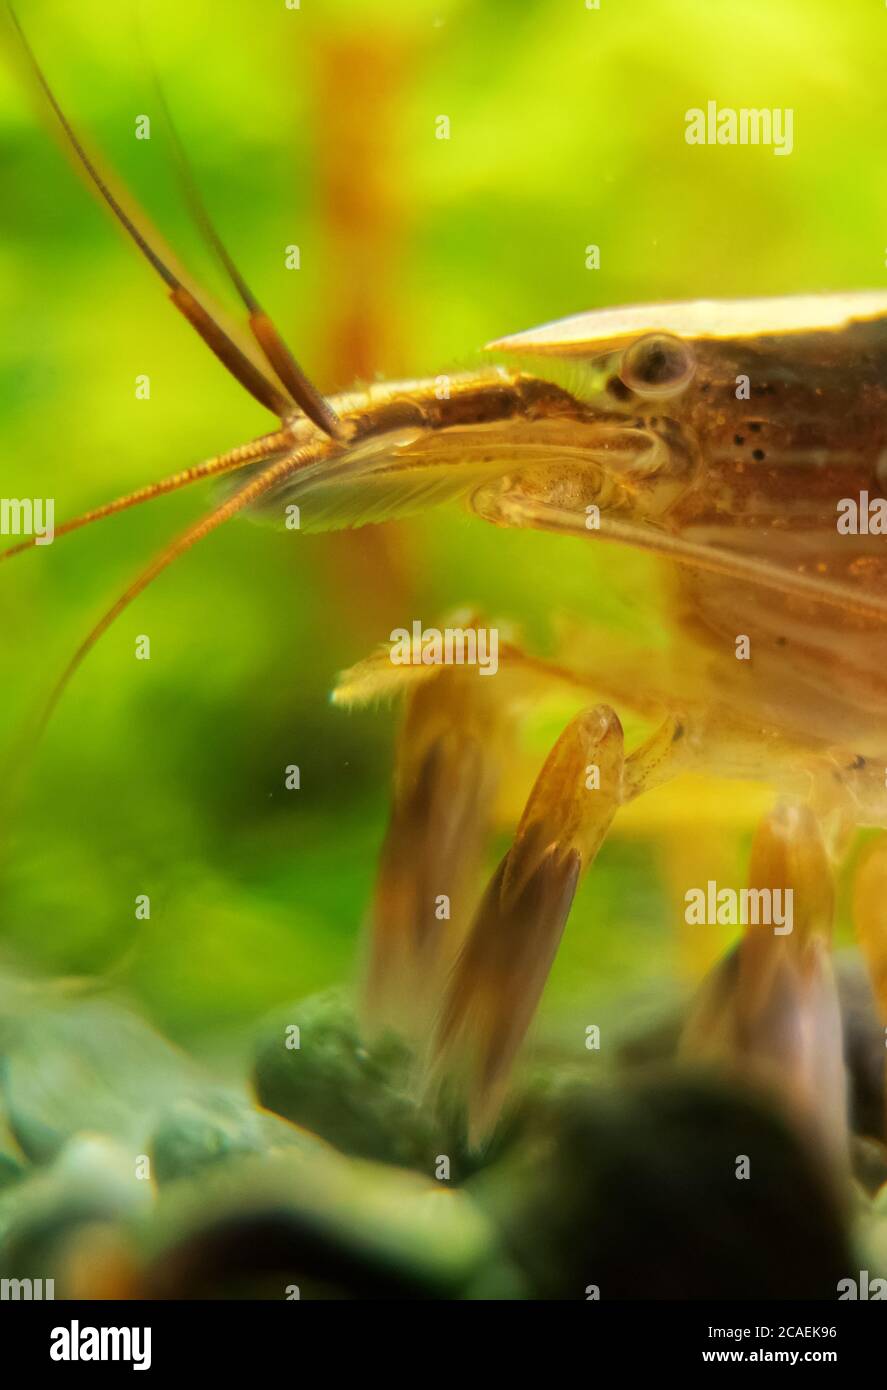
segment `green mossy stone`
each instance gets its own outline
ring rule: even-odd
[[[6,1152],[0,1152],[0,1192],[21,1180],[27,1173],[28,1169],[22,1162]]]
[[[474,1178],[467,1187],[497,1224],[504,1245],[525,1273],[533,1298],[586,1299],[588,1286],[598,1286],[601,1299],[836,1298],[837,1283],[853,1266],[847,1215],[821,1162],[778,1113],[751,1091],[726,1085],[710,1074],[664,1071],[658,1076],[620,1086],[572,1088],[554,1097],[535,1134],[501,1163]],[[744,1154],[750,1159],[749,1178],[737,1178],[737,1160]]]
[[[321,1141],[274,1114],[265,1114],[239,1095],[221,1092],[210,1092],[203,1096],[179,1100],[162,1114],[149,1145],[153,1175],[158,1184],[193,1176],[210,1166],[248,1155],[271,1156],[283,1152],[294,1158],[309,1152],[314,1153],[325,1148]]]
[[[161,1189],[156,1218],[144,1229],[144,1295],[153,1298],[291,1298],[296,1287],[301,1299],[515,1297],[521,1279],[503,1258],[492,1223],[466,1192],[402,1168],[348,1158],[326,1145],[321,1152],[306,1155],[295,1165],[286,1153],[266,1162],[253,1156],[210,1166],[197,1180],[184,1180]]]
[[[8,1125],[4,1116],[0,1112],[0,1192],[16,1183],[26,1176],[29,1171],[29,1165]]]
[[[27,1018],[16,1020],[2,1070],[2,1102],[11,1130],[25,1155],[36,1163],[49,1162],[72,1136],[85,1131],[109,1136],[138,1148],[143,1148],[157,1112],[177,1097],[189,1094],[196,1088],[198,1074],[192,1063],[138,1017],[107,1001],[92,1000],[55,1009],[38,1009]]]
[[[405,1042],[391,1033],[371,1043],[364,1040],[348,1003],[339,992],[330,992],[297,1002],[267,1023],[259,1037],[254,1068],[255,1089],[262,1106],[317,1134],[346,1154],[432,1172],[437,1154],[449,1153],[434,1117],[419,1101],[415,1057]],[[299,1048],[286,1046],[294,1024],[299,1030]]]
[[[134,1157],[128,1148],[104,1137],[82,1135],[66,1143],[49,1166],[31,1169],[24,1179],[0,1194],[0,1270],[4,1277],[61,1278],[60,1250],[83,1227],[99,1223],[111,1225],[150,1211],[155,1197],[151,1183],[138,1177]],[[63,1287],[59,1282],[55,1297],[64,1297]]]

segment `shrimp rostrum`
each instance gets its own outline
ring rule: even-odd
[[[205,478],[230,474],[226,498],[158,554],[92,628],[51,693],[47,714],[89,650],[120,612],[180,554],[237,513],[254,516],[307,531],[347,528],[408,517],[438,504],[460,502],[487,524],[554,531],[564,543],[635,547],[657,558],[672,651],[651,653],[593,627],[562,661],[537,659],[509,639],[500,648],[495,681],[435,660],[397,669],[385,647],[344,673],[334,697],[344,705],[403,688],[407,707],[398,748],[394,800],[372,908],[366,1007],[371,1026],[393,1024],[421,1036],[430,1074],[461,1077],[474,1134],[486,1132],[501,1106],[510,1069],[535,1011],[576,891],[621,806],[686,771],[767,783],[777,799],[755,838],[749,892],[793,894],[791,924],[748,922],[736,950],[704,987],[684,1039],[689,1052],[716,1055],[781,1087],[806,1122],[840,1158],[845,1124],[839,1021],[829,955],[833,870],[856,826],[887,828],[887,564],[880,493],[887,476],[887,294],[865,292],[770,299],[653,304],[591,312],[493,342],[477,371],[375,385],[327,399],[311,383],[248,288],[197,199],[197,213],[244,306],[252,340],[224,330],[162,256],[99,173],[32,58],[34,72],[89,180],[164,283],[172,301],[234,377],[276,420],[270,433],[56,526],[56,536]],[[476,901],[470,886],[490,833],[500,768],[537,693],[560,683],[582,697],[583,708],[559,738],[538,774],[511,846]],[[887,1024],[887,928],[883,914],[887,853],[877,840],[859,875],[855,904],[859,933]],[[625,750],[619,711],[649,717],[653,732],[640,746]],[[460,616],[461,634],[477,631],[478,615]],[[454,905],[444,920],[434,914],[442,894]]]

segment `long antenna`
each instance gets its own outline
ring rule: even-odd
[[[122,206],[97,169],[66,116],[39,64],[11,4],[9,12],[36,78],[57,117],[71,147],[91,182],[116,219],[167,286],[171,300],[225,367],[254,398],[279,418],[284,419],[291,413],[291,401],[285,393],[262,373],[183,284]]]
[[[156,92],[173,145],[180,179],[194,220],[217,257],[247,312],[250,328],[265,357],[282,383],[307,416],[331,438],[342,439],[343,429],[339,417],[299,365],[266,311],[261,307],[234,261],[211,218],[169,107],[164,90],[155,67],[151,64]]]

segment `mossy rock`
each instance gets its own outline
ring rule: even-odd
[[[145,1227],[139,1296],[151,1298],[392,1299],[519,1297],[523,1287],[519,1275],[503,1256],[493,1224],[466,1191],[404,1169],[350,1158],[324,1145],[324,1153],[305,1154],[298,1164],[285,1152],[268,1162],[252,1156],[213,1165],[196,1180],[184,1180],[161,1189],[156,1216]]]
[[[102,999],[56,1007],[36,1010],[28,1019],[16,1020],[2,1070],[2,1100],[8,1125],[25,1155],[36,1163],[48,1163],[74,1135],[84,1132],[102,1134],[143,1149],[156,1115],[175,1098],[193,1093],[199,1085],[199,1072],[188,1059],[136,1015]]]
[[[329,1141],[345,1154],[432,1172],[442,1138],[439,1127],[418,1093],[416,1060],[408,1044],[390,1032],[372,1043],[365,1040],[346,997],[336,990],[302,1000],[276,1015],[264,1026],[258,1041],[254,1071],[255,1090],[261,1105]]]
[[[468,1183],[468,1189],[496,1221],[506,1248],[524,1271],[533,1297],[582,1300],[593,1285],[603,1299],[835,1299],[838,1280],[853,1268],[848,1216],[839,1198],[840,1187],[781,1114],[752,1091],[727,1084],[712,1074],[665,1070],[657,1077],[623,1085],[566,1089],[556,1096],[520,1149]],[[749,1159],[748,1178],[738,1176],[737,1163],[743,1155]]]
[[[161,1115],[149,1145],[152,1173],[158,1184],[193,1176],[210,1166],[247,1155],[272,1156],[282,1151],[295,1158],[307,1152],[315,1153],[325,1147],[320,1140],[273,1114],[264,1113],[235,1093],[217,1091],[179,1100]]]

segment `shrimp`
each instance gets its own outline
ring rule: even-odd
[[[821,885],[823,857],[836,864],[856,826],[887,828],[887,562],[877,527],[838,525],[851,503],[864,512],[887,470],[887,293],[877,292],[639,305],[595,311],[493,341],[475,371],[381,384],[326,399],[311,381],[249,289],[197,200],[198,218],[244,306],[252,343],[222,328],[103,179],[27,48],[36,78],[87,178],[166,287],[170,299],[238,383],[276,419],[273,431],[56,526],[58,536],[209,477],[228,477],[229,495],[156,556],[92,628],[61,675],[43,714],[48,716],[87,653],[120,613],[181,554],[237,514],[308,531],[350,528],[407,517],[456,500],[489,525],[551,531],[578,542],[634,547],[659,558],[671,650],[661,658],[594,632],[561,662],[543,663],[514,646],[504,653],[502,699],[491,699],[466,672],[424,672],[413,692],[374,912],[370,1012],[394,1022],[408,998],[441,1008],[426,1036],[431,1070],[467,1068],[472,1129],[482,1136],[498,1112],[508,1074],[534,1011],[581,876],[589,868],[620,807],[685,771],[767,782],[781,800],[762,832],[766,842],[791,825],[790,886],[806,901]],[[498,765],[535,687],[564,681],[594,700],[565,730],[539,774],[511,848],[445,952],[430,948],[417,886],[458,877],[486,835]],[[777,971],[773,953],[743,947],[742,968],[727,979],[745,1052],[778,979],[782,1006],[808,1027],[812,996],[834,1039],[833,984],[821,956],[831,917],[826,911]],[[880,848],[857,893],[860,933],[887,1023],[887,955],[880,888],[887,862]],[[353,704],[392,684],[384,651],[345,675],[335,698]],[[654,717],[658,726],[641,747],[625,751],[618,708]],[[790,1078],[793,1094],[812,1094],[808,1075]],[[1,562],[31,547],[32,539],[0,553]]]

